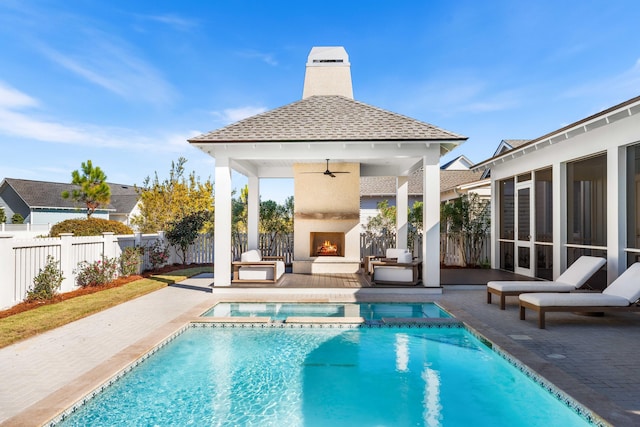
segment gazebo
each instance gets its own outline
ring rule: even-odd
[[[251,250],[258,247],[259,186],[261,178],[293,178],[295,207],[293,272],[310,274],[356,272],[360,265],[359,214],[360,176],[396,176],[397,232],[397,248],[407,248],[408,214],[408,176],[420,169],[424,170],[423,256],[422,273],[424,287],[440,288],[439,225],[440,200],[439,161],[441,156],[465,141],[465,137],[417,120],[356,101],[353,97],[348,55],[343,47],[314,47],[308,56],[302,100],[248,118],[211,132],[189,139],[190,143],[215,158],[215,258],[214,268],[215,286],[229,286],[231,282],[231,210],[232,192],[231,171],[235,170],[248,178],[248,245]],[[330,256],[317,256],[313,249],[317,242],[328,237],[339,239],[341,251]]]

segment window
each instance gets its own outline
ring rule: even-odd
[[[640,144],[638,144],[627,148],[627,238],[626,247],[630,249],[637,249],[639,252],[629,251],[627,261],[629,265],[640,260]]]
[[[500,203],[499,218],[500,227],[499,234],[501,240],[511,240],[509,241],[500,241],[500,268],[504,270],[514,271],[515,243],[514,245],[515,211],[514,180],[513,178],[499,181],[499,205]]]
[[[553,228],[552,214],[553,210],[552,195],[552,170],[549,168],[535,172],[535,242],[552,242]]]
[[[607,194],[606,190],[607,180],[606,155],[601,155],[574,162],[567,163],[567,267],[582,255],[586,255],[606,257],[606,251],[602,249],[607,245]],[[604,289],[606,285],[606,269],[601,269],[583,286],[592,289]]]
[[[499,181],[500,213],[500,239],[514,240],[514,228],[515,224],[514,217],[514,205],[515,201],[514,194],[514,179]]]
[[[588,159],[567,163],[567,243],[572,244],[590,246],[606,246],[607,240],[606,227],[607,223],[606,164],[606,155],[600,155]]]

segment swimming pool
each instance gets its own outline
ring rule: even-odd
[[[429,318],[452,318],[449,314],[434,303],[219,303],[202,315],[206,317],[269,317],[273,320],[285,320],[289,317],[361,317],[366,321],[372,321],[390,318],[424,319]]]
[[[220,326],[203,323],[197,327],[190,327],[59,423],[65,426],[109,425],[288,426],[456,426],[477,425],[578,426],[589,425],[588,421],[571,408],[572,402],[558,400],[531,377],[515,367],[463,328],[389,327],[364,327],[261,325]]]

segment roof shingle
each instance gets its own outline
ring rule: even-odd
[[[19,195],[30,208],[77,208],[78,206],[71,198],[67,199],[62,198],[61,193],[66,190],[70,192],[78,187],[69,183],[60,183],[9,178],[5,178],[5,182],[13,188],[15,192]],[[111,190],[111,203],[103,208],[108,209],[113,209],[117,213],[130,213],[136,205],[138,198],[137,192],[133,186],[112,183],[108,183]]]
[[[336,95],[314,96],[248,118],[214,131],[189,139],[192,143],[205,142],[256,142],[279,141],[350,141],[409,140],[464,140],[468,138],[426,123],[345,97]]]

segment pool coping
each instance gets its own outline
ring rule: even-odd
[[[513,367],[551,394],[562,404],[593,426],[604,427],[612,425],[593,411],[579,402],[552,382],[532,369],[526,364],[464,322],[456,319],[431,318],[427,319],[421,318],[414,319],[400,318],[393,318],[394,322],[365,322],[363,318],[305,317],[298,317],[288,318],[284,321],[273,321],[269,318],[245,317],[221,318],[207,318],[197,317],[185,322],[182,326],[166,337],[151,349],[87,393],[43,424],[49,427],[54,427],[74,413],[87,403],[189,329],[196,328],[273,329],[331,328],[348,329],[376,328],[457,329],[464,329],[475,337],[497,355],[503,359]]]

